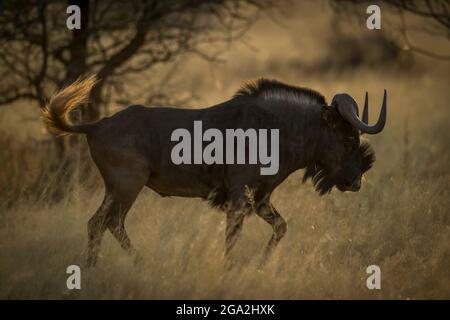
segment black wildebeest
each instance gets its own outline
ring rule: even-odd
[[[88,265],[95,265],[103,233],[108,228],[120,244],[129,253],[135,253],[125,229],[124,223],[126,215],[142,188],[147,186],[163,196],[197,197],[207,199],[214,206],[226,211],[226,254],[233,247],[242,227],[244,216],[253,211],[273,227],[273,234],[265,250],[264,257],[268,255],[286,233],[287,226],[285,221],[270,202],[272,191],[294,171],[305,168],[304,182],[310,177],[320,195],[329,193],[335,185],[340,191],[356,191],[360,189],[361,177],[372,165],[375,159],[374,153],[367,143],[360,143],[360,133],[376,134],[382,130],[386,121],[386,90],[378,122],[372,126],[368,126],[368,111],[367,92],[362,121],[358,116],[358,105],[349,94],[336,94],[329,106],[321,94],[313,90],[287,85],[277,81],[262,79],[247,84],[229,101],[203,109],[153,108],[135,105],[95,123],[83,124],[71,124],[66,115],[74,108],[85,101],[95,83],[95,76],[77,81],[53,96],[43,111],[44,119],[50,132],[57,134],[85,134],[92,157],[104,179],[105,195],[103,202],[88,223]],[[201,120],[204,127],[222,130],[229,128],[250,128],[279,129],[279,171],[274,175],[260,175],[259,165],[225,164],[199,165],[173,164],[170,157],[172,145],[171,132],[178,127],[192,130],[192,122]]]

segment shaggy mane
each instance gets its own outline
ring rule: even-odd
[[[336,181],[334,176],[330,174],[327,170],[318,164],[307,165],[302,181],[304,183],[309,179],[311,179],[316,190],[320,196],[330,193],[333,188],[336,184]]]
[[[326,105],[326,101],[323,95],[316,91],[311,89],[286,84],[275,80],[261,78],[255,81],[249,81],[239,90],[234,95],[235,98],[244,96],[259,97],[270,99],[288,100],[306,104],[311,104]]]
[[[336,178],[329,172],[324,168],[318,164],[309,164],[305,169],[302,181],[304,183],[309,179],[311,179],[316,190],[321,196],[330,193],[333,188],[336,184]],[[376,159],[375,153],[369,144],[363,141],[359,147],[359,151],[361,159],[361,170],[362,174],[368,171],[373,165]]]

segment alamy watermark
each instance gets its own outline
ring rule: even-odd
[[[370,30],[377,30],[381,29],[381,10],[379,6],[372,4],[367,7],[366,13],[371,15],[366,19],[366,27]],[[67,7],[66,12],[69,15],[66,21],[66,25],[69,30],[77,29],[77,30],[81,29],[81,11],[79,5],[71,5]]]
[[[81,11],[79,6],[77,5],[71,5],[67,7],[66,12],[66,13],[71,15],[66,19],[66,25],[69,30],[72,30],[77,29],[77,30],[81,29]]]
[[[371,265],[366,268],[366,273],[370,275],[367,279],[366,282],[366,287],[370,290],[376,289],[379,290],[381,289],[381,270],[379,266],[377,265]]]
[[[77,265],[69,265],[66,269],[66,273],[70,275],[69,276],[66,281],[66,285],[69,290],[73,290],[75,289],[80,290],[81,288],[81,270],[79,266]]]
[[[366,25],[369,30],[372,30],[377,29],[377,30],[381,29],[381,10],[379,6],[377,5],[369,5],[366,10],[366,13],[371,15],[367,18],[366,23]]]
[[[179,142],[172,148],[171,155],[171,159],[173,163],[177,165],[186,164],[261,164],[260,175],[275,175],[279,169],[279,129],[225,129],[225,135],[221,130],[214,128],[210,128],[203,132],[202,125],[202,121],[194,121],[193,126],[193,138],[190,131],[184,128],[179,128],[174,130],[171,135],[171,141]],[[268,136],[270,133],[270,153],[268,152],[269,146]],[[203,147],[203,142],[209,142],[204,148]]]

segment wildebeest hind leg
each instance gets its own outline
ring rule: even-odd
[[[272,236],[267,245],[263,254],[261,264],[264,264],[266,262],[273,250],[285,234],[287,230],[287,225],[285,221],[272,205],[267,201],[256,206],[255,211],[257,215],[263,219],[272,226],[273,232]]]
[[[87,265],[88,267],[95,266],[103,235],[106,229],[106,219],[109,213],[113,206],[113,198],[112,194],[106,191],[104,199],[102,203],[88,223],[88,248]]]
[[[100,207],[88,223],[88,266],[94,266],[96,262],[102,238],[107,227],[110,230],[123,249],[129,253],[134,253],[134,249],[125,230],[125,218],[129,210],[145,183],[147,176],[145,170],[129,170],[135,168],[126,168],[107,174],[102,173],[105,179],[105,199]]]
[[[111,211],[107,221],[107,226],[108,228],[120,245],[125,252],[131,256],[135,256],[136,260],[138,257],[137,252],[131,243],[130,239],[126,231],[125,226],[125,219],[128,212],[130,208],[132,203],[124,203],[118,202],[113,205],[113,210]]]

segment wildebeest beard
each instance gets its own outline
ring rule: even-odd
[[[304,175],[302,181],[304,184],[310,177],[312,181],[316,190],[321,196],[331,192],[331,191],[337,182],[337,177],[332,172],[321,165],[317,163],[312,163],[306,167]],[[362,143],[359,147],[359,152],[361,156],[361,174],[363,174],[369,170],[372,166],[375,161],[375,153],[371,146],[367,143]]]

